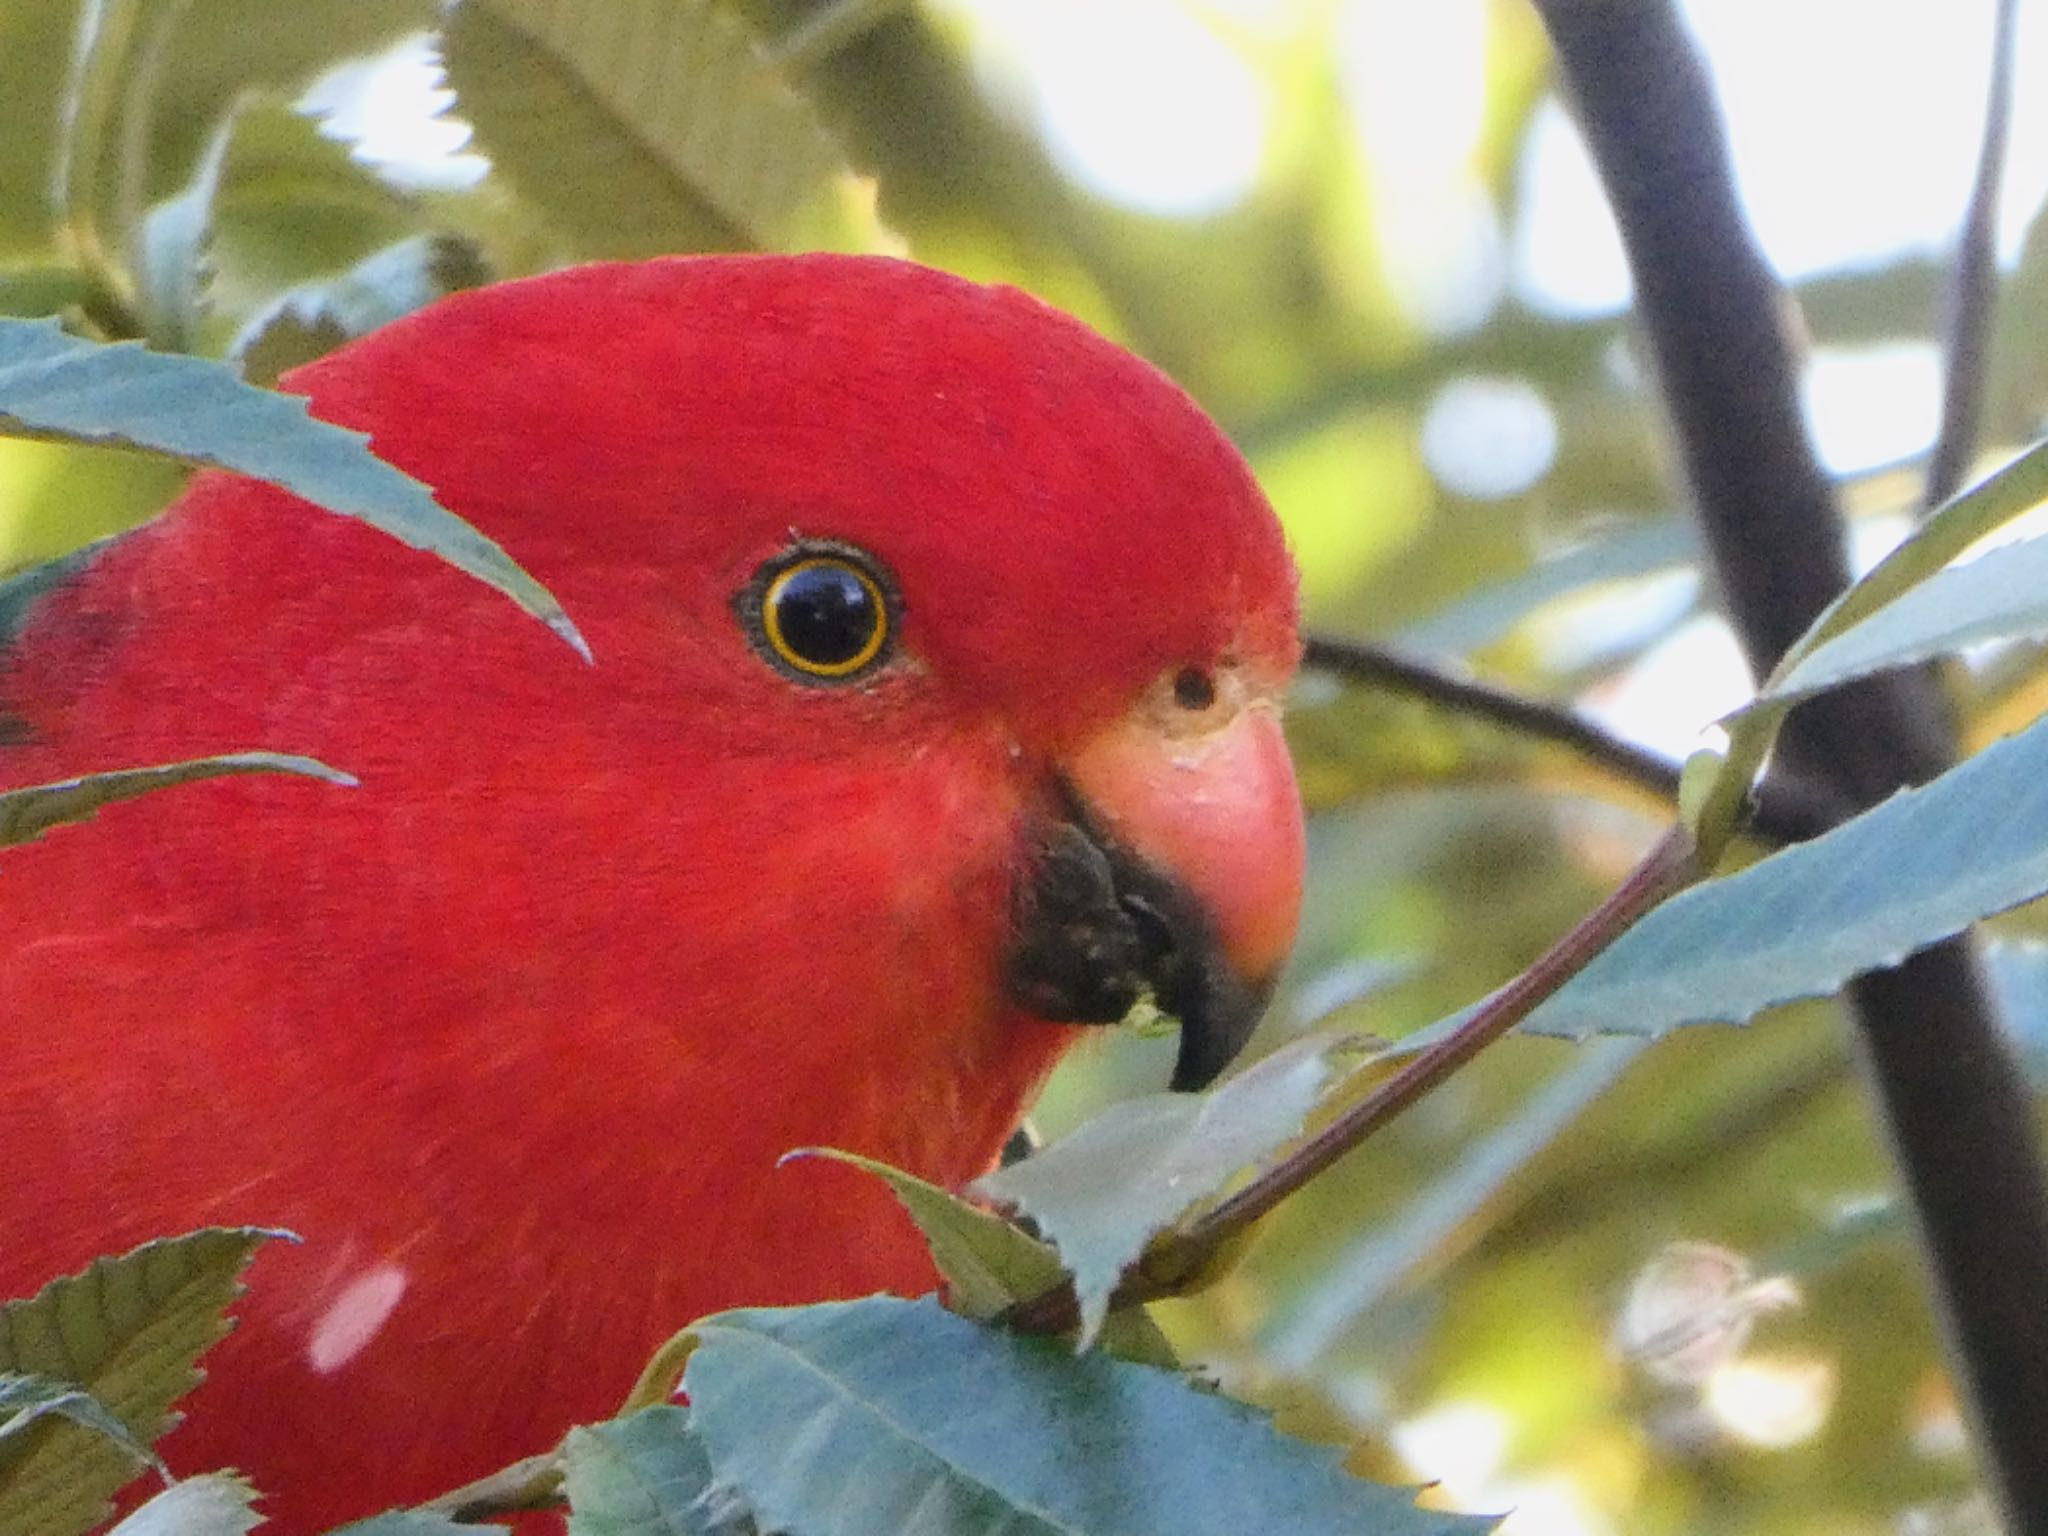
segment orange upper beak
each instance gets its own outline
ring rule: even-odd
[[[1147,992],[1183,1025],[1174,1087],[1203,1087],[1229,1065],[1253,1030],[1293,941],[1301,906],[1305,845],[1300,799],[1274,703],[1254,697],[1218,721],[1140,708],[1066,757],[1060,766],[1070,817],[1045,839],[1012,959],[1012,992],[1041,1015],[1081,1022],[1113,1022]]]
[[[1088,744],[1066,764],[1070,781],[1106,832],[1186,891],[1209,924],[1222,956],[1240,976],[1255,985],[1270,985],[1291,950],[1300,918],[1306,839],[1300,797],[1276,708],[1254,700],[1218,729],[1192,737],[1168,736],[1142,715],[1128,718]]]

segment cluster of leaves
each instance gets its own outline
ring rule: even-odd
[[[446,556],[579,643],[571,620],[494,546],[352,440],[255,384],[451,289],[584,258],[694,249],[895,248],[837,134],[894,172],[913,251],[995,222],[986,202],[925,217],[932,171],[890,142],[800,38],[764,48],[732,8],[706,0],[635,0],[594,11],[571,0],[379,0],[266,23],[256,7],[16,6],[0,17],[0,48],[49,61],[50,99],[25,91],[0,105],[1,255],[0,431],[241,469]],[[1180,1241],[1231,1195],[1299,1168],[1300,1127],[1336,1121],[1471,1017],[1457,1012],[1354,1073],[1333,1073],[1322,1040],[1280,1054],[1209,1098],[1140,1101],[989,1182],[983,1196],[1027,1215],[1046,1242],[987,1210],[878,1167],[930,1235],[954,1306],[876,1302],[706,1319],[655,1364],[630,1415],[574,1434],[520,1489],[567,1493],[579,1530],[821,1528],[818,1499],[861,1528],[1148,1530],[1463,1529],[1355,1480],[1257,1418],[1166,1374],[1174,1354],[1129,1296],[1195,1289],[1215,1276],[1217,1249]],[[1528,1013],[1529,1032],[1647,1036],[1833,993],[1850,977],[2048,891],[2048,824],[2032,812],[2047,737],[2037,725],[1816,840],[1700,883],[1659,908]],[[1736,837],[1746,796],[1791,701],[1881,669],[2003,641],[2011,663],[1967,684],[1978,739],[2027,714],[2039,677],[2028,642],[2048,628],[2037,543],[1954,560],[2042,499],[2048,458],[2036,449],[1942,511],[1825,616],[1729,728],[1729,747],[1691,764],[1683,806],[1703,872],[1752,854]],[[17,1350],[0,1378],[0,1502],[0,1529],[82,1530],[147,1454],[258,1237],[215,1232],[139,1251],[8,1310],[17,1342],[44,1319],[90,1312],[95,1358]],[[1521,315],[1438,351],[1322,358],[1317,390],[1282,406],[1235,397],[1217,379],[1242,359],[1200,350],[1119,277],[1131,255],[1060,267],[1009,232],[998,266],[1029,269],[1208,389],[1277,489],[1362,400],[1421,398],[1448,376],[1501,363],[1598,402],[1563,446],[1569,496],[1595,505],[1620,465],[1647,463],[1634,403],[1602,378],[1613,322],[1538,325]],[[1508,1184],[1641,1061],[1638,1043],[1594,1041],[1374,1225],[1347,1209],[1335,1276],[1235,1356],[1248,1375],[1305,1372],[1372,1327]],[[1528,569],[1458,508],[1369,591],[1408,643],[1512,662],[1544,612],[1690,565],[1691,539],[1674,519],[1645,520]],[[1293,726],[1311,800],[1338,809],[1414,783],[1538,784],[1643,803],[1642,786],[1578,755],[1472,730],[1457,713],[1408,703],[1400,731],[1377,729],[1384,694],[1330,685]],[[347,153],[299,93],[316,74],[420,32],[428,32],[490,174],[463,188],[412,185]],[[0,793],[0,843],[18,842],[113,799],[213,772],[294,771],[346,782],[344,770],[222,743],[221,757]],[[13,558],[67,548],[151,509],[167,482],[141,477],[79,512],[28,507]],[[249,1493],[227,1479],[191,1479],[129,1516],[135,1532],[242,1529]],[[1068,1284],[1089,1355],[981,1326]],[[1353,966],[1364,943],[1350,893],[1310,916],[1309,957]],[[1382,966],[1302,1011],[1377,1006],[1394,980]],[[1870,297],[1848,279],[1804,295],[1823,328]],[[1692,607],[1690,597],[1585,676],[1610,672]],[[1502,144],[1540,96],[1531,73],[1511,81]],[[1204,1463],[1232,1466],[1259,1503],[1193,1481]],[[2007,945],[1992,955],[2014,984],[2038,971],[2038,951]],[[377,1523],[378,1536],[427,1536],[445,1516],[415,1513]],[[1411,819],[1408,835],[1438,857],[1459,839]],[[1370,462],[1339,452],[1347,509]],[[1351,1193],[1330,1180],[1303,1202],[1317,1216]],[[686,1367],[690,1409],[658,1404]],[[1009,161],[1009,186],[1035,184],[1043,168]],[[779,1453],[809,1435],[822,1450],[798,1463]],[[1086,1502],[1100,1485],[1127,1495],[1111,1509]],[[844,1491],[858,1483],[876,1502],[849,1513]],[[946,1408],[922,1433],[913,1405]]]

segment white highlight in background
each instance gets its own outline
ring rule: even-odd
[[[1803,402],[1815,447],[1826,470],[1838,476],[1854,475],[1922,454],[1932,447],[1938,429],[1942,390],[1941,358],[1937,347],[1927,342],[1898,342],[1857,349],[1822,348],[1810,357],[1802,384]]]
[[[480,155],[462,152],[473,132],[468,124],[446,115],[454,97],[443,83],[441,65],[430,38],[422,34],[406,39],[382,54],[342,64],[324,74],[309,87],[298,105],[320,119],[322,132],[349,144],[354,155],[404,186],[450,190],[472,185],[486,173],[489,163]]]
[[[1531,488],[1551,468],[1557,445],[1557,422],[1542,395],[1522,379],[1470,375],[1449,381],[1435,394],[1427,408],[1421,428],[1421,446],[1425,463],[1440,483],[1453,494],[1476,500],[1499,500]]]
[[[1477,173],[1476,155],[1486,121],[1488,10],[1482,0],[1435,0],[1419,7],[1410,0],[1352,0],[1338,16],[1333,39],[1340,83],[1369,172],[1368,197],[1385,277],[1396,297],[1421,325],[1440,334],[1465,332],[1483,324],[1498,303],[1507,281],[1499,212]]]

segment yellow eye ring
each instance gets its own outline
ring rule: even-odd
[[[875,576],[854,561],[834,554],[804,556],[776,571],[761,590],[758,615],[761,640],[771,658],[800,676],[832,681],[850,679],[874,665],[887,646],[892,629],[889,596]]]

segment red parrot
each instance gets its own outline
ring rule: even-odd
[[[216,781],[121,805],[10,854],[0,884],[0,1131],[8,1145],[0,1295],[20,1295],[100,1254],[209,1223],[283,1225],[305,1240],[264,1250],[233,1334],[164,1450],[175,1469],[242,1468],[287,1533],[447,1491],[611,1412],[656,1343],[707,1311],[931,1287],[923,1246],[882,1187],[838,1166],[776,1163],[797,1145],[849,1147],[953,1186],[986,1170],[1078,1024],[1117,1019],[1146,991],[1185,1021],[1176,1084],[1203,1083],[1235,1054],[1292,939],[1302,879],[1302,818],[1277,714],[1298,651],[1294,572],[1277,524],[1239,456],[1190,400],[1155,370],[1033,299],[890,259],[694,257],[586,267],[452,296],[290,376],[320,417],[358,429],[554,590],[592,643],[594,667],[447,565],[257,481],[203,473],[161,519],[78,558],[0,642],[0,772],[17,785],[252,746],[311,754],[360,778],[355,790],[278,777]]]

